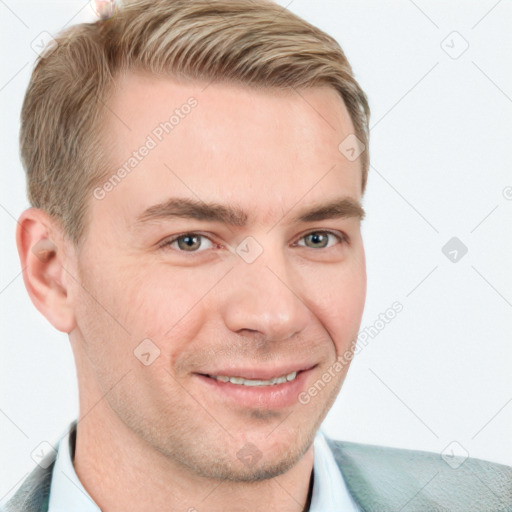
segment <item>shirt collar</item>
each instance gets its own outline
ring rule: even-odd
[[[359,512],[360,510],[355,502],[348,489],[338,465],[330,448],[327,443],[323,430],[319,430],[315,436],[314,445],[314,480],[312,497],[309,512],[323,512],[337,510],[347,512]]]
[[[99,508],[87,492],[78,478],[73,465],[73,461],[76,433],[75,424],[72,424],[68,431],[61,439],[59,443],[55,464],[52,477],[48,512],[68,512],[72,510],[75,512],[101,512]]]
[[[312,496],[309,512],[324,512],[334,510],[342,510],[346,512],[359,512],[359,509],[350,494],[332,452],[327,443],[324,433],[320,429],[315,436],[314,445],[314,465],[313,469],[314,477]],[[85,489],[78,478],[73,465],[73,460],[76,432],[75,426],[73,423],[69,430],[60,440],[52,478],[48,512],[68,512],[72,510],[76,512],[102,512]]]

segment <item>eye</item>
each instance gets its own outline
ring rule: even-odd
[[[318,249],[324,249],[332,247],[336,242],[344,243],[348,243],[348,238],[344,234],[340,233],[336,233],[328,231],[313,231],[301,237],[299,240],[305,240],[304,244],[297,242],[297,245],[304,246],[309,248]],[[331,240],[328,238],[331,237]]]
[[[165,248],[170,247],[176,249],[181,252],[202,252],[202,251],[213,247],[213,243],[207,236],[197,233],[192,232],[176,236],[170,239],[164,240],[158,247]],[[205,240],[211,245],[204,247],[204,243]]]

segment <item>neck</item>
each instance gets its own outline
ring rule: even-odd
[[[192,512],[202,510],[213,512],[229,510],[260,511],[274,510],[299,512],[309,508],[310,492],[314,453],[312,445],[295,466],[280,476],[257,482],[234,482],[208,479],[198,475],[153,448],[125,425],[108,407],[103,399],[93,408],[80,408],[90,412],[78,421],[74,465],[78,477],[92,498],[103,511],[111,512],[136,510],[140,512],[159,510],[172,512],[186,510]],[[240,506],[233,508],[234,502]]]

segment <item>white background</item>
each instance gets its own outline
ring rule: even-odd
[[[371,103],[371,169],[364,204],[368,216],[363,223],[368,272],[368,296],[361,329],[372,325],[396,300],[403,304],[403,311],[373,338],[355,359],[338,400],[324,424],[328,434],[339,439],[440,452],[456,440],[455,452],[512,465],[512,271],[512,162],[511,151],[512,77],[510,59],[512,52],[512,4],[506,1],[394,1],[284,0],[279,2],[338,39]],[[86,1],[71,0],[47,2],[4,0],[0,1],[1,66],[0,71],[1,135],[0,233],[2,244],[0,283],[1,346],[0,445],[0,499],[12,491],[34,465],[29,453],[44,439],[54,444],[77,413],[77,390],[73,360],[66,336],[54,330],[32,305],[23,284],[14,239],[16,219],[27,204],[23,171],[18,156],[19,111],[35,57],[30,43],[44,30],[54,34],[66,24],[92,20],[93,15]],[[440,250],[454,236],[468,248],[467,254],[454,264]]]

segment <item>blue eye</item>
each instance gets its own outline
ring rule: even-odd
[[[305,240],[311,242],[311,245],[298,243],[298,245],[303,246],[310,248],[317,249],[322,249],[329,248],[337,242],[346,243],[348,239],[343,235],[339,234],[328,231],[314,231],[302,236],[299,240]],[[331,240],[328,238],[331,237]]]
[[[210,247],[205,247],[207,249],[213,247],[213,244],[211,240],[205,236],[197,233],[186,233],[165,241],[159,247],[172,247],[176,244],[180,252],[200,252],[205,249],[198,250],[205,244],[201,240],[206,240],[210,243]]]

